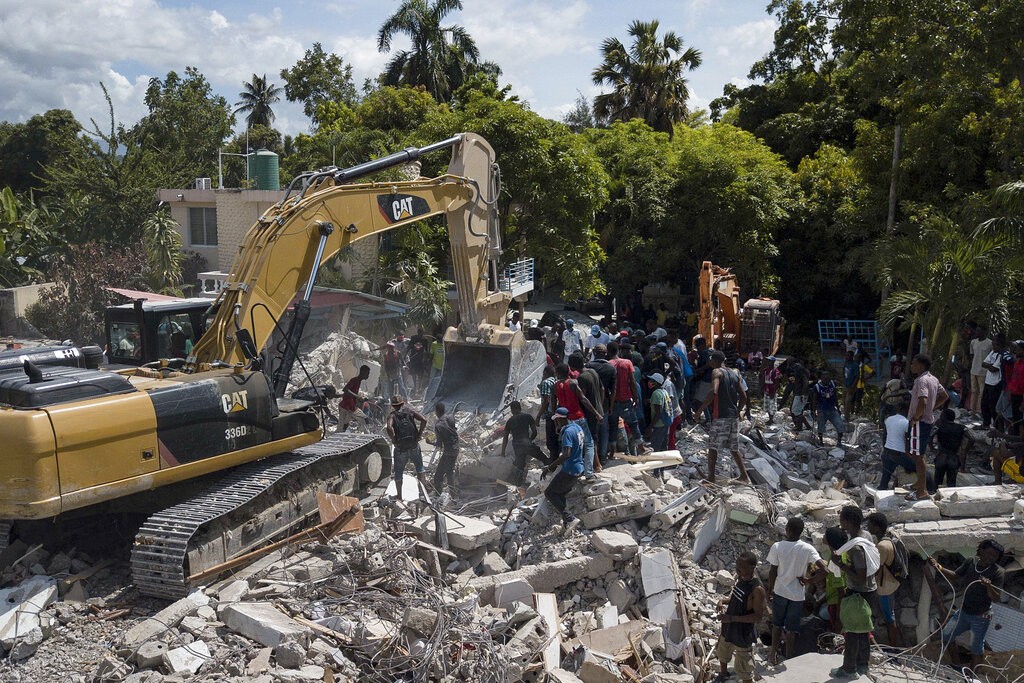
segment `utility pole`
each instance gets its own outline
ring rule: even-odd
[[[902,124],[896,123],[894,130],[894,139],[890,182],[887,217],[886,224],[886,234],[891,236],[894,231],[894,226],[897,197],[898,168],[899,168],[902,131]],[[887,284],[883,287],[881,298],[881,303],[884,304],[889,294],[889,288]]]

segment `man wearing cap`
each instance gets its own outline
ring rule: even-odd
[[[656,452],[666,451],[668,447],[668,434],[673,418],[670,399],[668,393],[663,386],[665,379],[661,373],[653,373],[647,379],[648,387],[651,392],[651,447]]]
[[[403,476],[406,465],[410,462],[414,464],[417,478],[424,484],[424,467],[419,442],[422,437],[427,421],[423,415],[407,406],[402,396],[395,394],[390,401],[392,410],[387,419],[386,431],[394,446],[393,465],[393,476],[396,484],[397,496],[401,501]]]
[[[583,428],[569,419],[569,410],[561,406],[554,412],[554,418],[560,439],[561,452],[558,458],[545,468],[545,473],[550,473],[561,467],[544,492],[545,497],[560,513],[566,532],[579,525],[579,520],[569,513],[566,508],[566,499],[583,473],[583,463],[584,441]]]
[[[599,327],[601,326],[595,324],[591,327],[590,334],[583,340],[583,344],[587,357],[593,356],[593,349],[600,344],[607,344],[611,337]]]
[[[623,419],[630,432],[628,449],[631,454],[635,454],[638,441],[641,441],[640,430],[636,413],[636,407],[638,403],[638,393],[634,379],[634,370],[633,363],[627,357],[620,357],[619,345],[612,341],[607,347],[610,364],[616,369],[616,382],[613,397],[613,406],[609,430],[610,435],[617,434],[619,419]]]
[[[588,417],[599,421],[601,417],[594,406],[585,394],[577,380],[570,377],[570,366],[565,363],[560,363],[555,369],[557,381],[551,399],[551,409],[553,413],[560,407],[567,408],[569,420],[581,427],[585,446],[585,473],[587,477],[592,477],[594,472],[594,458],[595,450],[593,436],[590,432],[587,421]],[[569,357],[572,362],[582,368],[582,358],[578,355]]]
[[[582,341],[581,336],[574,326],[576,322],[572,319],[566,319],[566,328],[562,335],[562,339],[565,345],[564,354],[566,358],[576,352],[582,352]]]
[[[725,356],[720,350],[713,350],[710,355],[712,375],[710,392],[698,410],[698,415],[710,407],[712,411],[712,420],[710,428],[708,458],[708,481],[713,484],[715,480],[718,454],[718,450],[729,450],[739,470],[739,480],[745,483],[750,483],[738,445],[739,408],[746,402],[746,396],[737,372],[724,366]]]

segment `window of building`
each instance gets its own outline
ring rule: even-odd
[[[189,209],[190,245],[213,246],[217,245],[217,220],[215,208],[208,208],[194,207]]]

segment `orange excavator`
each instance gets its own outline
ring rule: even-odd
[[[723,351],[730,358],[750,352],[767,349],[770,355],[774,355],[781,346],[785,321],[780,311],[780,304],[778,300],[763,297],[749,299],[740,307],[740,288],[736,275],[726,268],[704,261],[699,274],[699,314],[697,326],[697,335],[707,340],[709,347]]]

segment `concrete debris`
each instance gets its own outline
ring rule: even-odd
[[[1021,487],[974,485],[987,475],[978,470],[968,486],[940,489],[936,499],[909,503],[903,493],[878,490],[880,435],[867,420],[854,420],[843,447],[821,446],[812,432],[793,435],[753,407],[754,421],[742,420],[740,446],[754,484],[734,483],[731,458],[719,458],[718,486],[702,482],[708,435],[701,426],[679,431],[679,450],[612,460],[594,478],[581,478],[567,496],[567,512],[581,523],[565,525],[542,493],[549,482],[536,467],[511,486],[511,458],[499,455],[504,415],[455,415],[464,441],[456,488],[398,504],[374,494],[364,500],[364,530],[300,543],[236,569],[236,574],[169,605],[141,599],[129,588],[128,567],[97,570],[99,563],[78,550],[31,548],[15,540],[4,555],[20,562],[2,571],[9,587],[0,594],[0,645],[10,654],[0,662],[0,679],[173,683],[190,680],[272,683],[317,681],[527,681],[538,683],[690,683],[711,678],[719,666],[713,650],[722,626],[718,606],[736,586],[736,559],[742,551],[754,552],[762,579],[767,577],[766,555],[792,516],[804,519],[806,537],[817,543],[845,504],[885,512],[910,552],[909,577],[894,597],[901,632],[909,644],[934,632],[950,592],[933,595],[923,572],[925,555],[970,557],[981,539],[995,538],[1018,558],[1024,557],[1024,536],[1011,518],[1022,499]],[[784,669],[765,666],[765,649],[756,645],[756,671],[761,680],[815,681],[836,664],[836,655],[805,655],[786,661]],[[317,376],[333,383],[352,358],[365,359],[356,342],[327,338],[319,348],[326,366]],[[988,642],[994,652],[1014,645],[1021,614],[1014,600],[992,607],[998,630]],[[904,664],[872,662],[874,680],[915,680]],[[1024,585],[1010,563],[1005,591],[1020,596]],[[823,622],[808,614],[804,627],[821,630]],[[900,470],[895,484],[906,489],[912,478]],[[818,648],[817,631],[808,631],[808,648]],[[435,533],[439,518],[444,520],[445,534]]]

